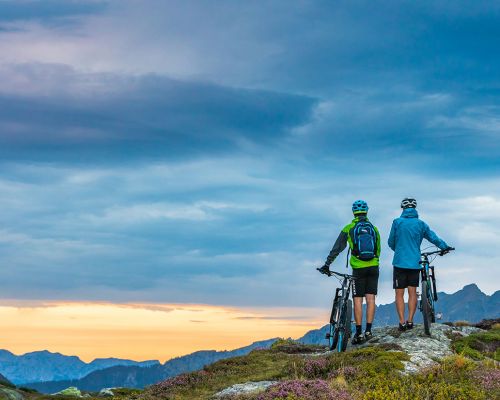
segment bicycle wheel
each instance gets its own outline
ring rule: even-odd
[[[338,340],[338,333],[336,317],[338,304],[338,299],[335,299],[333,304],[332,309],[330,320],[330,329],[328,334],[327,337],[329,341],[329,349],[333,351],[336,347]]]
[[[433,298],[434,302],[438,301],[438,298],[436,284],[435,270],[434,267],[431,267],[430,271],[431,271],[432,288],[433,294]]]
[[[342,352],[346,350],[347,348],[348,343],[351,336],[351,331],[352,309],[352,300],[348,300],[347,302],[346,309],[344,315],[344,330],[341,343],[341,350]]]
[[[421,306],[421,310],[423,315],[424,329],[426,335],[430,335],[430,327],[432,319],[431,314],[431,310],[430,299],[428,298],[429,294],[428,287],[428,281],[422,281],[422,285]]]
[[[336,329],[336,325],[335,323],[331,323],[330,326],[329,337],[328,335],[329,343],[329,348],[330,350],[334,350],[335,349],[338,342],[338,329]]]
[[[338,308],[337,323],[335,335],[335,348],[337,352],[341,352],[342,350],[342,345],[344,338],[344,332],[343,328],[344,324],[345,304],[342,298],[340,298],[338,302]]]
[[[431,322],[434,323],[436,322],[434,308],[434,293],[435,292],[431,291],[431,287],[430,283],[426,286],[428,286],[428,294],[427,298],[429,299],[429,303],[430,319]]]

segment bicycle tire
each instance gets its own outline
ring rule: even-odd
[[[424,329],[424,331],[426,335],[430,335],[431,318],[431,308],[428,296],[429,295],[428,288],[427,289],[428,282],[424,280],[422,283],[421,309],[423,317]]]
[[[331,324],[330,325],[329,348],[330,350],[334,350],[336,347],[338,340],[338,329],[336,329],[336,325],[333,323]]]
[[[352,309],[352,300],[349,299],[347,302],[345,315],[344,316],[344,330],[342,340],[342,352],[344,352],[347,348],[351,335],[351,331]]]
[[[332,310],[330,318],[330,328],[328,340],[329,340],[329,349],[333,351],[336,347],[338,340],[338,334],[337,323],[335,320],[335,316],[337,312],[338,303],[339,303],[338,299],[336,298],[333,303]]]
[[[344,322],[345,306],[342,298],[340,298],[338,303],[339,311],[340,309],[335,335],[335,345],[334,349],[338,352],[342,352],[342,345],[344,338],[344,332],[343,328]]]
[[[431,270],[432,271],[431,278],[432,281],[433,297],[434,302],[438,301],[437,289],[436,285],[435,270],[433,266]]]

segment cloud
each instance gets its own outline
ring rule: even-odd
[[[350,203],[359,197],[369,201],[371,218],[381,230],[384,242],[380,301],[392,301],[391,252],[384,244],[393,218],[398,216],[401,197],[417,196],[422,217],[446,240],[457,248],[457,253],[439,259],[440,289],[453,291],[472,281],[490,293],[497,288],[498,269],[487,268],[476,274],[473,267],[500,263],[492,252],[497,242],[499,221],[494,212],[500,198],[498,174],[500,160],[498,126],[500,57],[490,50],[497,47],[499,8],[493,5],[422,1],[402,8],[390,1],[368,6],[345,0],[333,7],[327,2],[272,2],[266,7],[252,3],[159,2],[111,1],[85,13],[83,3],[73,2],[59,10],[33,7],[30,15],[10,2],[0,4],[13,10],[1,23],[0,108],[0,258],[1,296],[34,299],[198,303],[279,306],[329,304],[335,281],[322,279],[313,268],[323,262],[339,231],[351,218]],[[343,256],[335,262],[335,268],[344,269]]]
[[[106,5],[102,11],[85,15],[78,29],[67,28],[61,36],[60,31],[46,26],[26,25],[22,32],[4,33],[6,40],[0,46],[6,60],[11,62],[32,61],[66,64],[93,71],[125,71],[129,73],[157,73],[187,79],[197,78],[227,85],[329,95],[343,91],[349,92],[388,85],[414,85],[425,90],[437,87],[448,90],[475,89],[494,86],[497,79],[499,57],[492,53],[498,33],[499,6],[490,3],[472,6],[467,2],[426,1],[399,7],[391,0],[369,5],[344,1],[337,2],[334,7],[325,1],[299,2],[292,8],[287,1],[274,1],[263,7],[252,2],[240,3],[221,1],[216,5],[199,2],[169,1],[148,1],[146,6],[142,2],[118,0],[104,3],[70,2],[68,7]],[[55,10],[66,10],[63,4],[51,7]],[[32,4],[23,8],[37,11]],[[16,2],[7,2],[8,7],[15,7]]]
[[[106,2],[99,0],[69,0],[46,0],[42,1],[32,0],[2,0],[0,3],[0,22],[4,22],[36,20],[43,22],[51,21],[57,19],[94,14],[103,12],[106,7]]]
[[[198,154],[213,150],[221,151],[249,146],[256,141],[264,143],[283,136],[288,130],[307,119],[314,101],[308,97],[270,92],[231,88],[207,83],[180,81],[158,76],[126,77],[103,75],[82,75],[64,67],[32,66],[15,70],[14,82],[0,98],[0,140],[3,145],[2,155],[8,159],[14,149],[17,157],[23,155],[27,158],[66,158],[69,152],[80,157],[121,158],[123,154],[138,158],[144,153],[151,157],[171,157],[187,153]],[[23,95],[13,94],[19,86]],[[11,69],[4,69],[4,74],[9,77]],[[42,82],[36,77],[43,77]]]
[[[484,178],[471,181],[433,178],[430,185],[427,177],[416,174],[370,171],[361,176],[336,174],[334,165],[319,173],[315,164],[294,166],[285,163],[289,176],[283,180],[283,160],[268,161],[269,165],[253,158],[214,158],[202,160],[136,164],[122,167],[112,166],[89,169],[83,166],[59,166],[12,164],[4,165],[4,179],[0,181],[1,199],[3,205],[0,262],[15,267],[2,270],[3,296],[30,299],[46,298],[125,302],[181,302],[250,305],[315,306],[329,303],[332,282],[315,275],[314,267],[322,263],[342,226],[351,219],[350,206],[354,198],[363,197],[370,203],[372,221],[380,228],[383,238],[383,257],[381,301],[391,301],[390,272],[391,253],[385,244],[392,219],[398,216],[400,199],[409,193],[418,197],[422,216],[440,236],[459,249],[456,255],[438,260],[442,270],[453,269],[457,277],[441,281],[442,290],[453,291],[474,280],[486,291],[493,291],[497,272],[491,268],[479,276],[467,274],[471,264],[483,259],[496,241],[495,227],[500,224],[488,210],[494,209],[500,198],[497,178]],[[333,267],[343,269],[344,257],[339,257]],[[54,204],[54,198],[65,200]]]

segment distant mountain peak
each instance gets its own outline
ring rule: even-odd
[[[474,282],[463,287],[461,291],[458,292],[475,293],[479,293],[484,294]]]

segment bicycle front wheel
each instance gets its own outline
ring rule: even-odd
[[[330,318],[330,324],[328,337],[329,343],[329,348],[330,350],[334,350],[336,348],[338,340],[338,336],[337,311],[339,303],[339,299],[338,301],[337,297],[334,301]]]
[[[330,326],[329,337],[329,348],[330,350],[334,350],[336,348],[338,341],[338,330],[335,323],[331,323]]]
[[[429,300],[428,281],[422,281],[422,286],[421,305],[421,309],[423,316],[424,330],[426,335],[430,335],[430,328],[432,320],[430,298]]]
[[[348,343],[351,336],[351,330],[352,308],[352,300],[349,299],[346,304],[345,311],[343,317],[344,325],[343,323],[344,328],[341,342],[339,339],[339,343],[341,346],[341,352],[344,352],[347,348]]]

